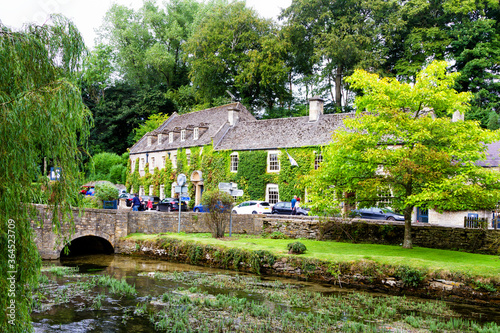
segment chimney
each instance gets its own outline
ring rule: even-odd
[[[452,122],[464,121],[464,114],[457,110],[453,113],[452,118]]]
[[[234,126],[238,123],[239,119],[239,111],[240,111],[237,107],[237,105],[231,105],[228,110],[228,121],[230,125],[230,126]]]
[[[313,122],[318,121],[320,116],[323,112],[324,101],[321,97],[317,96],[315,96],[309,99],[310,104],[309,107],[309,122]]]

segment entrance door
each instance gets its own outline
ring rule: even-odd
[[[417,222],[421,222],[428,223],[428,209],[423,209],[419,207],[417,207]]]

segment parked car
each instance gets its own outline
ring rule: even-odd
[[[208,207],[200,204],[199,205],[195,205],[193,208],[193,212],[209,212],[209,211]]]
[[[272,209],[269,203],[264,201],[246,201],[233,208],[232,213],[235,214],[271,214]]]
[[[209,207],[206,205],[199,204],[199,205],[194,206],[193,209],[194,212],[210,212]],[[224,208],[224,207],[221,202],[219,205],[219,208],[223,210],[223,211],[227,209],[229,212],[229,208]]]
[[[272,214],[291,215],[292,211],[291,202],[287,201],[289,202],[279,202],[275,204],[272,208]],[[296,210],[296,215],[308,215],[310,210],[311,209],[307,208],[299,206]]]
[[[405,221],[404,215],[398,214],[387,208],[382,208],[373,207],[367,208],[356,209],[352,211],[352,217],[358,217],[366,219],[386,220],[393,221]]]
[[[175,198],[166,198],[162,200],[161,200],[156,207],[157,211],[166,211],[164,212],[178,211],[179,209],[179,200]],[[182,201],[182,206],[181,211],[186,211],[188,210],[186,201]]]

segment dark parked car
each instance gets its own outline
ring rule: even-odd
[[[277,202],[272,208],[272,214],[288,215],[292,215],[292,211],[291,202]],[[308,215],[309,213],[309,209],[307,208],[302,207],[298,206],[296,210],[296,215]]]
[[[200,204],[193,207],[193,212],[210,212],[209,206]],[[220,210],[224,211],[227,209],[221,204],[223,203],[219,203],[219,209],[222,209]],[[231,209],[227,208],[228,211]]]
[[[352,217],[358,217],[366,219],[384,220],[395,221],[405,221],[404,216],[396,213],[386,208],[382,208],[373,207],[369,208],[365,208],[357,209],[352,211]]]
[[[178,199],[174,198],[166,198],[162,200],[161,200],[156,207],[157,211],[164,211],[169,212],[174,211],[178,211],[179,209]],[[186,211],[188,210],[187,205],[185,201],[182,201],[182,211]]]

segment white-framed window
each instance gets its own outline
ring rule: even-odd
[[[169,143],[172,143],[173,141],[173,135],[174,133],[173,132],[169,132]]]
[[[183,130],[181,130],[181,141],[185,141],[185,136],[186,132],[183,128]]]
[[[390,189],[388,188],[378,188],[377,191],[377,196],[378,198],[377,203],[377,207],[381,208],[390,207],[392,206],[392,193]]]
[[[140,186],[139,189],[139,196],[144,196],[145,194],[144,186]]]
[[[314,165],[314,169],[317,170],[322,162],[323,162],[323,157],[321,152],[315,152],[315,158]]]
[[[130,191],[131,194],[135,193],[134,192],[134,188],[135,187],[131,186]]]
[[[152,137],[151,136],[147,136],[147,146],[151,146],[152,141]]]
[[[145,166],[145,159],[143,158],[141,158],[140,171],[143,171]]]
[[[270,172],[278,172],[280,171],[279,152],[280,151],[270,151],[268,152],[267,165],[267,171]]]
[[[270,204],[274,204],[278,202],[279,202],[279,188],[277,184],[267,184],[266,187],[266,201],[270,203]]]
[[[187,165],[190,166],[191,159],[191,155],[190,152],[187,152],[186,155],[187,161]]]
[[[177,167],[177,158],[176,154],[172,154],[171,157],[172,164],[172,168],[176,169]]]
[[[149,196],[153,196],[154,190],[154,185],[150,185],[149,188]]]
[[[162,200],[165,198],[165,185],[160,185],[160,191],[159,196],[161,201]]]
[[[150,168],[151,171],[153,171],[156,166],[156,164],[155,157],[151,157]]]
[[[175,192],[175,188],[177,185],[176,181],[175,183],[174,181],[171,186],[171,197],[174,198],[176,193]]]
[[[162,134],[158,134],[158,145],[161,145],[162,143]]]
[[[135,162],[133,159],[131,162],[131,173],[133,173],[135,169]]]
[[[161,164],[160,169],[165,167],[166,161],[166,157],[164,154],[162,157],[162,166]]]
[[[231,165],[230,166],[230,171],[232,172],[236,172],[238,171],[239,157],[238,153],[232,153],[230,156]]]
[[[198,140],[199,136],[199,128],[197,127],[195,127],[193,131],[193,140]]]

